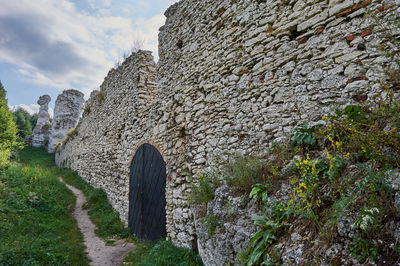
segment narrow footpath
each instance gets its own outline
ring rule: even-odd
[[[60,181],[64,183],[74,194],[77,198],[74,212],[73,214],[84,237],[84,242],[87,248],[88,257],[90,258],[91,262],[90,264],[94,266],[109,266],[120,265],[123,259],[129,251],[133,250],[134,246],[132,243],[128,243],[123,240],[119,241],[116,241],[114,246],[106,246],[104,241],[95,235],[95,231],[96,227],[91,221],[86,210],[81,207],[86,203],[86,199],[83,193],[78,189],[72,186],[65,183],[60,176]]]

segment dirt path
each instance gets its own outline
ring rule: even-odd
[[[91,260],[91,265],[96,266],[109,266],[120,265],[124,256],[126,256],[128,252],[132,250],[134,246],[132,243],[120,242],[116,242],[114,246],[106,246],[104,241],[97,237],[94,232],[96,227],[91,221],[86,210],[82,209],[82,207],[86,201],[86,199],[82,192],[74,187],[65,183],[60,176],[60,181],[64,183],[75,195],[77,199],[75,209],[73,214],[78,223],[79,228],[84,236],[84,241],[87,248],[88,255]]]

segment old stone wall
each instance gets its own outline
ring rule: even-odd
[[[90,107],[77,127],[78,135],[56,153],[57,164],[75,169],[83,178],[105,190],[112,204],[126,222],[128,212],[129,164],[140,144],[145,142],[152,143],[161,151],[167,164],[167,233],[176,243],[188,246],[195,245],[196,237],[192,213],[187,200],[192,178],[195,178],[217,158],[224,160],[231,153],[245,154],[261,152],[273,142],[287,137],[295,126],[308,122],[320,120],[321,116],[339,107],[382,94],[381,81],[387,77],[386,70],[400,68],[394,61],[399,59],[398,48],[394,43],[399,37],[400,1],[320,0],[316,1],[294,0],[266,0],[262,1],[240,0],[203,1],[183,0],[168,9],[165,14],[168,19],[159,34],[159,60],[157,68],[148,52],[140,52],[129,57],[119,68],[110,71],[99,92],[91,94]]]
[[[144,141],[151,132],[153,124],[148,121],[153,100],[157,92],[156,87],[156,67],[150,52],[141,52],[131,55],[118,69],[111,69],[101,86],[101,91],[93,91],[84,109],[83,117],[75,128],[75,134],[64,146],[60,145],[56,152],[56,161],[58,165],[69,167],[75,170],[86,180],[92,184],[105,190],[114,208],[121,214],[121,218],[126,222],[128,213],[129,177],[129,166],[139,142]]]

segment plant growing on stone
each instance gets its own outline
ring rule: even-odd
[[[194,204],[206,204],[212,200],[214,199],[214,188],[212,184],[213,183],[209,175],[203,174],[199,179],[198,184],[192,186],[192,191],[190,195],[189,196],[189,201]]]
[[[217,233],[218,227],[222,226],[223,225],[222,221],[219,220],[217,216],[213,215],[206,215],[206,216],[202,218],[202,222],[206,225],[208,234],[211,235],[215,235],[213,234]]]
[[[292,141],[294,145],[300,146],[305,148],[308,149],[315,147],[317,144],[316,133],[315,135],[316,130],[321,126],[319,125],[315,125],[310,127],[307,123],[304,126],[298,127],[294,129],[294,133],[291,138],[291,142]]]
[[[243,262],[247,265],[274,265],[275,262],[269,254],[269,250],[277,238],[278,231],[289,225],[288,221],[290,217],[290,210],[287,209],[285,204],[281,201],[277,201],[270,203],[268,201],[267,189],[270,185],[255,184],[249,196],[251,198],[256,198],[260,200],[263,207],[269,207],[267,212],[267,208],[263,208],[264,211],[262,215],[256,215],[252,217],[254,224],[259,227],[259,230],[250,240],[248,249],[240,254],[239,260]]]
[[[253,198],[260,199],[264,202],[267,202],[268,198],[268,195],[267,188],[271,186],[269,184],[263,185],[265,184],[255,184],[252,189],[250,193],[249,198]]]
[[[73,139],[76,135],[77,137],[78,133],[76,129],[77,128],[71,128],[67,133],[66,137],[67,135],[67,137]]]
[[[380,212],[378,208],[375,207],[371,208],[364,207],[359,216],[355,222],[354,225],[356,228],[360,228],[363,232],[367,232],[373,228],[379,221],[378,222]]]
[[[253,185],[258,183],[262,183],[265,181],[266,177],[265,171],[263,163],[260,158],[252,157],[243,157],[237,156],[229,163],[224,166],[224,176],[226,181],[228,185],[238,190],[247,194],[251,191]]]
[[[96,94],[97,101],[100,103],[98,104],[102,104],[104,102],[105,96],[103,92],[102,91],[98,91]]]
[[[45,131],[49,129],[51,125],[50,124],[46,124],[42,126],[42,130]]]
[[[368,259],[375,261],[379,254],[377,248],[375,247],[370,239],[356,238],[354,238],[352,243],[350,246],[350,251],[351,251],[353,255],[357,256],[357,258],[360,263],[364,263]]]
[[[87,102],[84,109],[83,115],[86,116],[84,115],[89,115],[91,111],[91,106],[89,102]]]
[[[397,121],[398,113],[400,110],[400,106],[399,102],[390,100],[391,93],[388,93],[385,99],[381,101],[380,105],[376,108],[370,108],[366,105],[362,108],[358,106],[349,106],[329,117],[324,118],[330,122],[328,126],[320,131],[321,134],[329,137],[332,144],[337,142],[342,144],[342,150],[344,155],[351,155],[363,158],[365,160],[375,159],[384,164],[393,163],[400,167],[400,136],[398,132],[398,124],[391,123],[392,120]]]

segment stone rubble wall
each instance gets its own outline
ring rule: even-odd
[[[184,189],[190,176],[198,176],[214,159],[227,160],[229,154],[247,154],[261,152],[273,142],[287,138],[295,127],[311,121],[316,122],[324,115],[364,97],[370,99],[382,94],[381,82],[385,80],[388,67],[398,70],[399,50],[394,41],[400,37],[399,12],[400,1],[325,1],[287,1],[271,0],[259,1],[241,0],[237,1],[183,0],[169,8],[165,14],[167,19],[159,34],[159,50],[160,60],[158,64],[159,89],[171,98],[164,98],[166,105],[160,110],[167,118],[166,130],[172,132],[179,130],[182,134],[178,141],[167,145],[179,150],[171,152],[170,172],[176,173],[169,185],[168,194],[174,202],[167,207],[168,223],[174,225],[169,231],[171,238],[180,243],[183,238],[182,224],[190,224],[191,220],[181,215],[187,213],[186,192],[191,191]],[[390,58],[393,51],[396,58]]]
[[[167,233],[178,245],[195,246],[197,239],[193,216],[187,198],[193,181],[217,159],[226,160],[231,153],[247,154],[261,152],[275,141],[287,138],[295,127],[304,123],[319,121],[322,115],[365,98],[371,99],[382,94],[381,84],[386,78],[388,68],[398,69],[399,49],[394,42],[399,36],[400,1],[338,0],[265,0],[261,1],[241,0],[202,1],[183,0],[168,9],[165,14],[167,19],[159,34],[159,60],[157,70],[149,52],[140,52],[129,57],[119,68],[110,71],[101,87],[100,93],[104,94],[104,102],[100,103],[94,93],[90,100],[91,112],[85,115],[77,127],[78,135],[56,153],[57,164],[75,169],[83,178],[105,190],[113,206],[126,222],[128,213],[129,163],[140,144],[145,142],[152,143],[161,151],[167,163]]]
[[[40,96],[37,102],[40,105],[38,115],[38,119],[34,129],[31,137],[27,138],[29,143],[33,146],[36,147],[41,147],[46,145],[48,141],[50,124],[50,116],[48,112],[48,105],[52,98],[48,95],[42,95],[44,96]]]
[[[98,91],[93,92],[86,104],[82,118],[75,129],[76,135],[69,139],[65,146],[61,145],[56,150],[56,163],[60,166],[68,167],[77,171],[81,177],[96,187],[101,187],[107,194],[112,205],[120,214],[122,219],[127,223],[129,200],[129,166],[139,142],[146,139],[154,124],[148,122],[150,114],[150,108],[157,92],[156,73],[156,66],[150,52],[141,52],[131,55],[119,68],[111,70]]]
[[[56,145],[62,141],[66,136],[69,130],[74,128],[77,124],[81,115],[84,102],[84,94],[76,90],[64,90],[57,98],[55,105],[54,114],[49,133],[49,141],[47,147],[47,151],[50,153],[54,153]]]

